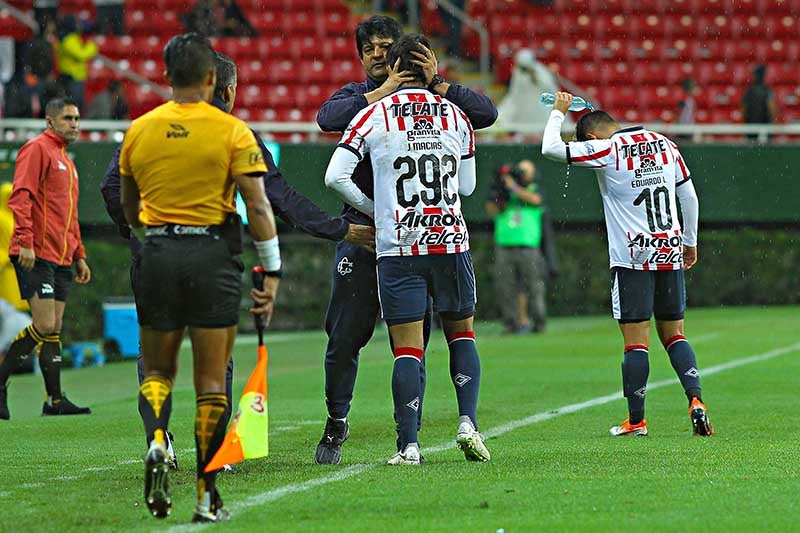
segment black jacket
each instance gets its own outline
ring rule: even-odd
[[[292,226],[304,232],[316,237],[337,241],[344,239],[350,224],[342,217],[331,217],[309,199],[294,189],[286,180],[274,162],[272,155],[258,135],[253,133],[262,152],[268,171],[264,178],[266,193],[275,214]],[[107,211],[112,219],[117,225],[122,236],[130,240],[131,251],[135,254],[142,245],[131,233],[123,213],[120,201],[120,181],[119,160],[120,148],[118,148],[108,166],[101,184],[101,190]],[[225,103],[215,98],[211,104],[225,111]]]

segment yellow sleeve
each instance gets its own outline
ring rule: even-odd
[[[125,134],[120,152],[119,161],[119,170],[121,175],[133,176],[130,160],[131,145],[133,141],[134,127],[134,123]]]
[[[230,170],[232,175],[255,174],[265,174],[267,170],[261,150],[257,143],[253,133],[244,122],[237,121],[232,137],[231,164]]]

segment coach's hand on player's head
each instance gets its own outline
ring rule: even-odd
[[[387,65],[388,76],[384,83],[381,85],[381,89],[386,92],[387,95],[397,89],[401,85],[413,81],[414,79],[413,73],[407,70],[399,71],[400,60],[399,57],[393,65]]]
[[[371,251],[375,252],[375,227],[356,224],[349,224],[348,230],[345,239],[346,241],[366,248]]]
[[[76,275],[75,278],[76,283],[82,284],[86,284],[90,282],[91,278],[91,271],[85,259],[78,259],[75,264]]]
[[[423,52],[420,52],[413,50],[409,53],[417,59],[412,59],[411,63],[422,67],[425,77],[425,83],[430,84],[433,78],[438,72],[438,61],[433,51],[421,44],[419,45]]]
[[[26,271],[30,271],[34,268],[36,256],[34,250],[30,248],[21,247],[19,252],[18,261],[19,265]]]
[[[567,92],[555,92],[556,100],[554,105],[554,109],[566,114],[573,100],[573,95]]]
[[[274,308],[274,302],[276,297],[280,279],[277,277],[265,276],[261,290],[254,288],[250,290],[250,295],[254,302],[253,306],[249,311],[254,314],[263,316],[265,325],[269,325]]]
[[[683,245],[683,255],[684,269],[687,270],[691,269],[697,262],[697,247],[694,247]]]

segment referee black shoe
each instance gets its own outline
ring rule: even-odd
[[[218,491],[214,489],[212,498],[211,493],[207,492],[205,497],[206,503],[197,503],[192,519],[192,523],[215,523],[230,520],[230,514],[225,508]]]
[[[77,415],[91,414],[91,408],[80,407],[71,402],[65,395],[62,395],[61,399],[50,402],[44,402],[42,410],[42,416]]]
[[[341,452],[342,444],[349,438],[349,425],[346,420],[339,420],[328,417],[324,433],[317,447],[315,457],[315,463],[320,464],[339,464],[341,461]]]
[[[157,518],[165,518],[170,515],[172,508],[172,504],[171,497],[169,493],[169,481],[168,477],[169,469],[167,451],[163,445],[159,445],[154,442],[152,443],[144,459],[145,467],[145,484],[144,493],[146,505],[153,516]]]

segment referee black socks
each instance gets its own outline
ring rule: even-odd
[[[19,332],[8,349],[5,357],[0,365],[0,386],[4,385],[7,381],[10,375],[19,365],[22,359],[33,352],[37,345],[45,341],[45,337],[31,324]]]

